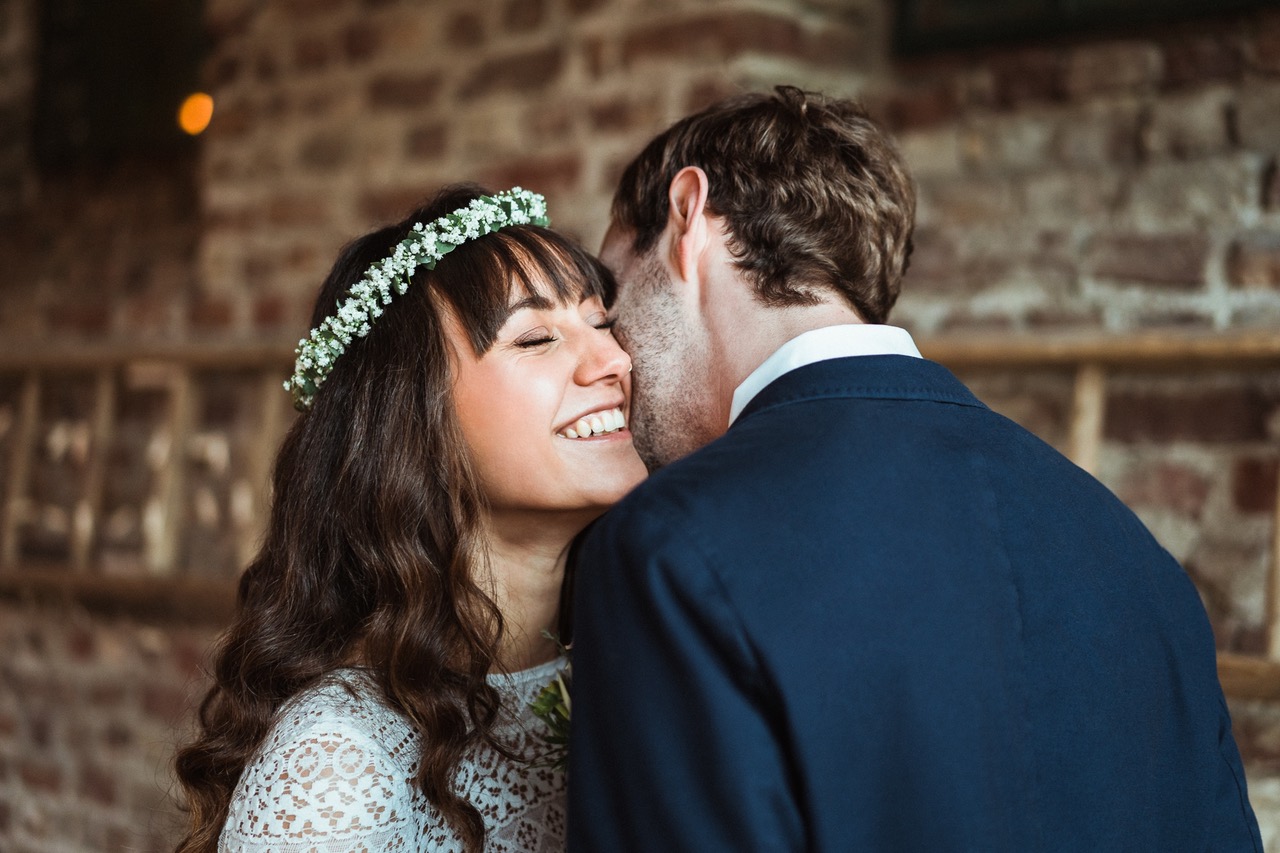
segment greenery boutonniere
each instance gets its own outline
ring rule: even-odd
[[[571,709],[570,687],[571,683],[571,663],[557,674],[539,693],[530,704],[533,713],[547,724],[549,731],[544,741],[553,748],[544,763],[555,769],[564,769],[567,764],[567,755]],[[561,643],[556,635],[543,631],[544,636],[555,641],[561,653],[568,659],[570,655],[570,649]]]

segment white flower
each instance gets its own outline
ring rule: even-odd
[[[545,197],[516,187],[493,196],[474,199],[468,205],[429,224],[414,223],[408,236],[395,247],[390,256],[372,265],[350,289],[333,316],[327,318],[298,343],[294,374],[283,385],[291,393],[296,407],[304,410],[310,407],[314,393],[325,381],[335,359],[342,354],[355,336],[363,338],[369,333],[372,321],[383,314],[383,307],[392,301],[391,289],[402,295],[408,290],[414,270],[421,265],[431,268],[451,250],[464,242],[514,224],[548,225]]]

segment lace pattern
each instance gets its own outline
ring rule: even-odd
[[[341,670],[323,683],[295,697],[282,708],[261,750],[240,777],[219,842],[219,851],[265,853],[373,851],[445,853],[462,850],[459,839],[411,782],[418,768],[417,733],[403,716],[384,704],[371,682],[357,670]],[[508,759],[482,744],[463,759],[455,777],[455,788],[481,812],[487,831],[485,853],[561,853],[565,845],[565,773]],[[529,711],[528,704],[566,663],[561,659],[508,676],[490,676],[490,683],[501,692],[506,713],[495,734],[518,755],[536,761],[546,755],[546,725]]]

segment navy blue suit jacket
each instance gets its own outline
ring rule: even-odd
[[[822,361],[788,373],[763,390],[721,439],[658,472],[600,521],[582,543],[576,581],[569,825],[570,851],[1160,851],[1262,851],[1216,670],[1213,638],[1198,595],[1180,566],[1106,488],[1031,434],[985,407],[942,366],[898,355]]]

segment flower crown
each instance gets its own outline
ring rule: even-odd
[[[295,407],[302,412],[309,409],[320,386],[324,383],[336,360],[357,337],[362,338],[368,334],[374,321],[392,300],[392,287],[401,296],[407,291],[414,271],[421,265],[433,270],[437,262],[461,244],[511,225],[526,224],[549,226],[545,198],[539,194],[516,187],[492,196],[480,196],[464,207],[442,216],[428,225],[415,222],[409,235],[396,246],[390,256],[372,265],[349,291],[337,310],[298,343],[294,374],[284,382],[284,388],[291,393]]]

